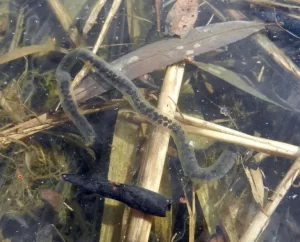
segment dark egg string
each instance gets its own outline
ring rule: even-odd
[[[161,112],[150,104],[128,77],[89,50],[83,48],[79,48],[66,55],[60,63],[56,71],[57,84],[62,107],[68,116],[76,126],[84,137],[88,145],[93,144],[96,138],[94,130],[85,117],[78,112],[78,106],[71,91],[71,77],[69,73],[72,68],[78,59],[88,62],[92,65],[99,76],[120,91],[129,102],[135,111],[144,116],[153,124],[169,131],[176,145],[179,157],[184,172],[192,181],[207,180],[215,180],[225,176],[235,163],[235,154],[230,151],[224,151],[219,159],[212,165],[208,167],[200,167],[193,151],[190,147],[188,138],[179,122],[162,114]]]

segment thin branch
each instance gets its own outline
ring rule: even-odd
[[[83,35],[86,36],[87,34],[95,23],[96,23],[96,20],[99,14],[107,0],[99,0],[98,2],[97,0],[90,15],[87,20],[83,29]]]
[[[96,42],[92,51],[94,52],[92,53],[97,53],[98,50],[105,37],[111,23],[116,13],[117,12],[122,1],[123,0],[114,0],[114,1],[111,8],[101,29],[101,31]],[[77,74],[72,83],[72,88],[73,88],[78,85],[87,73],[89,72],[90,68],[88,63],[86,64],[85,64],[78,74]]]

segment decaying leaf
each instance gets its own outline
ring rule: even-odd
[[[263,28],[264,24],[248,21],[231,21],[228,22],[213,24],[203,27],[195,28],[190,31],[187,37],[183,39],[173,38],[156,42],[138,49],[112,62],[115,67],[123,72],[128,78],[133,79],[161,68],[175,63],[184,60],[186,57],[199,55],[222,47],[247,37]],[[88,86],[88,90],[82,95],[80,101],[83,101],[96,95],[99,84],[92,79]],[[80,94],[85,89],[84,82],[77,88],[81,89]],[[75,88],[75,95],[77,99],[77,92]],[[90,83],[94,81],[94,85]],[[93,95],[89,94],[93,91]]]
[[[264,190],[263,179],[262,174],[259,168],[255,170],[244,167],[245,173],[248,178],[248,180],[250,184],[253,197],[255,201],[263,207],[264,197]]]
[[[198,13],[198,0],[177,0],[174,5],[173,7],[168,14],[166,21],[166,33],[170,35],[176,35],[182,37],[180,38],[184,38],[189,32],[193,27],[197,19]]]
[[[56,191],[52,189],[45,189],[40,192],[40,197],[43,201],[47,201],[53,208],[56,212],[60,212],[59,211],[62,205],[62,200],[60,194]]]
[[[205,63],[192,61],[192,64],[196,65],[199,68],[221,79],[242,90],[256,97],[268,102],[276,105],[283,108],[295,111],[299,111],[300,110],[295,108],[297,107],[293,107],[286,102],[282,99],[275,95],[272,95],[272,97],[270,97],[259,91],[257,87],[255,87],[253,83],[246,76],[238,74],[225,68],[213,64],[209,64]]]
[[[219,23],[193,29],[186,38],[183,39],[173,38],[156,42],[138,49],[112,62],[113,65],[124,73],[128,78],[133,79],[142,75],[183,60],[187,57],[199,55],[222,47],[247,37],[252,34],[262,29],[265,25],[260,23],[247,21],[231,21],[229,22]]]

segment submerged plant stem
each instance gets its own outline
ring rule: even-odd
[[[152,130],[150,139],[148,143],[148,148],[143,158],[138,181],[139,186],[150,189],[156,192],[159,190],[163,169],[169,142],[170,134],[164,131],[157,127]],[[161,112],[170,116],[175,116],[176,105],[179,95],[182,79],[184,67],[175,65],[168,68],[160,94],[158,108]],[[137,211],[132,211],[128,224],[127,236],[127,241],[148,241],[152,223],[148,216]],[[155,175],[152,173],[155,169]]]
[[[114,1],[111,8],[101,29],[101,31],[95,44],[92,51],[93,53],[97,53],[97,52],[105,37],[111,23],[113,19],[119,8],[122,1],[120,0],[114,0]],[[78,74],[75,77],[72,83],[72,88],[73,88],[79,84],[84,77],[89,71],[90,70],[90,66],[87,64],[85,64]],[[92,15],[93,11],[91,14]]]

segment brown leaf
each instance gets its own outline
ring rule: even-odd
[[[143,75],[183,60],[189,56],[196,56],[222,47],[247,37],[252,34],[264,28],[264,24],[248,21],[232,21],[228,22],[213,24],[203,27],[193,28],[185,39],[174,38],[158,41],[152,44],[147,45],[125,55],[111,63],[116,68],[123,72],[131,80]],[[80,85],[80,101],[83,101],[95,96],[100,95],[101,91],[98,95],[97,93],[101,86],[94,80],[90,80],[87,85],[83,81]],[[78,101],[78,90],[75,89],[75,96]],[[86,91],[86,87],[90,88]]]
[[[228,22],[220,23],[208,25],[209,26],[195,28],[190,31],[187,37],[183,39],[173,38],[156,42],[140,48],[112,62],[115,67],[123,72],[128,78],[133,79],[142,75],[183,60],[189,56],[196,56],[222,47],[247,37],[252,34],[264,28],[264,24],[247,21],[230,21]]]
[[[166,21],[166,33],[170,35],[176,35],[181,37],[182,38],[186,37],[186,36],[193,27],[197,19],[198,13],[198,0],[177,0],[173,7],[168,14]]]
[[[45,189],[40,192],[40,197],[43,201],[47,201],[53,208],[56,212],[59,212],[60,208],[61,208],[62,202],[60,195],[57,191],[50,189]]]

